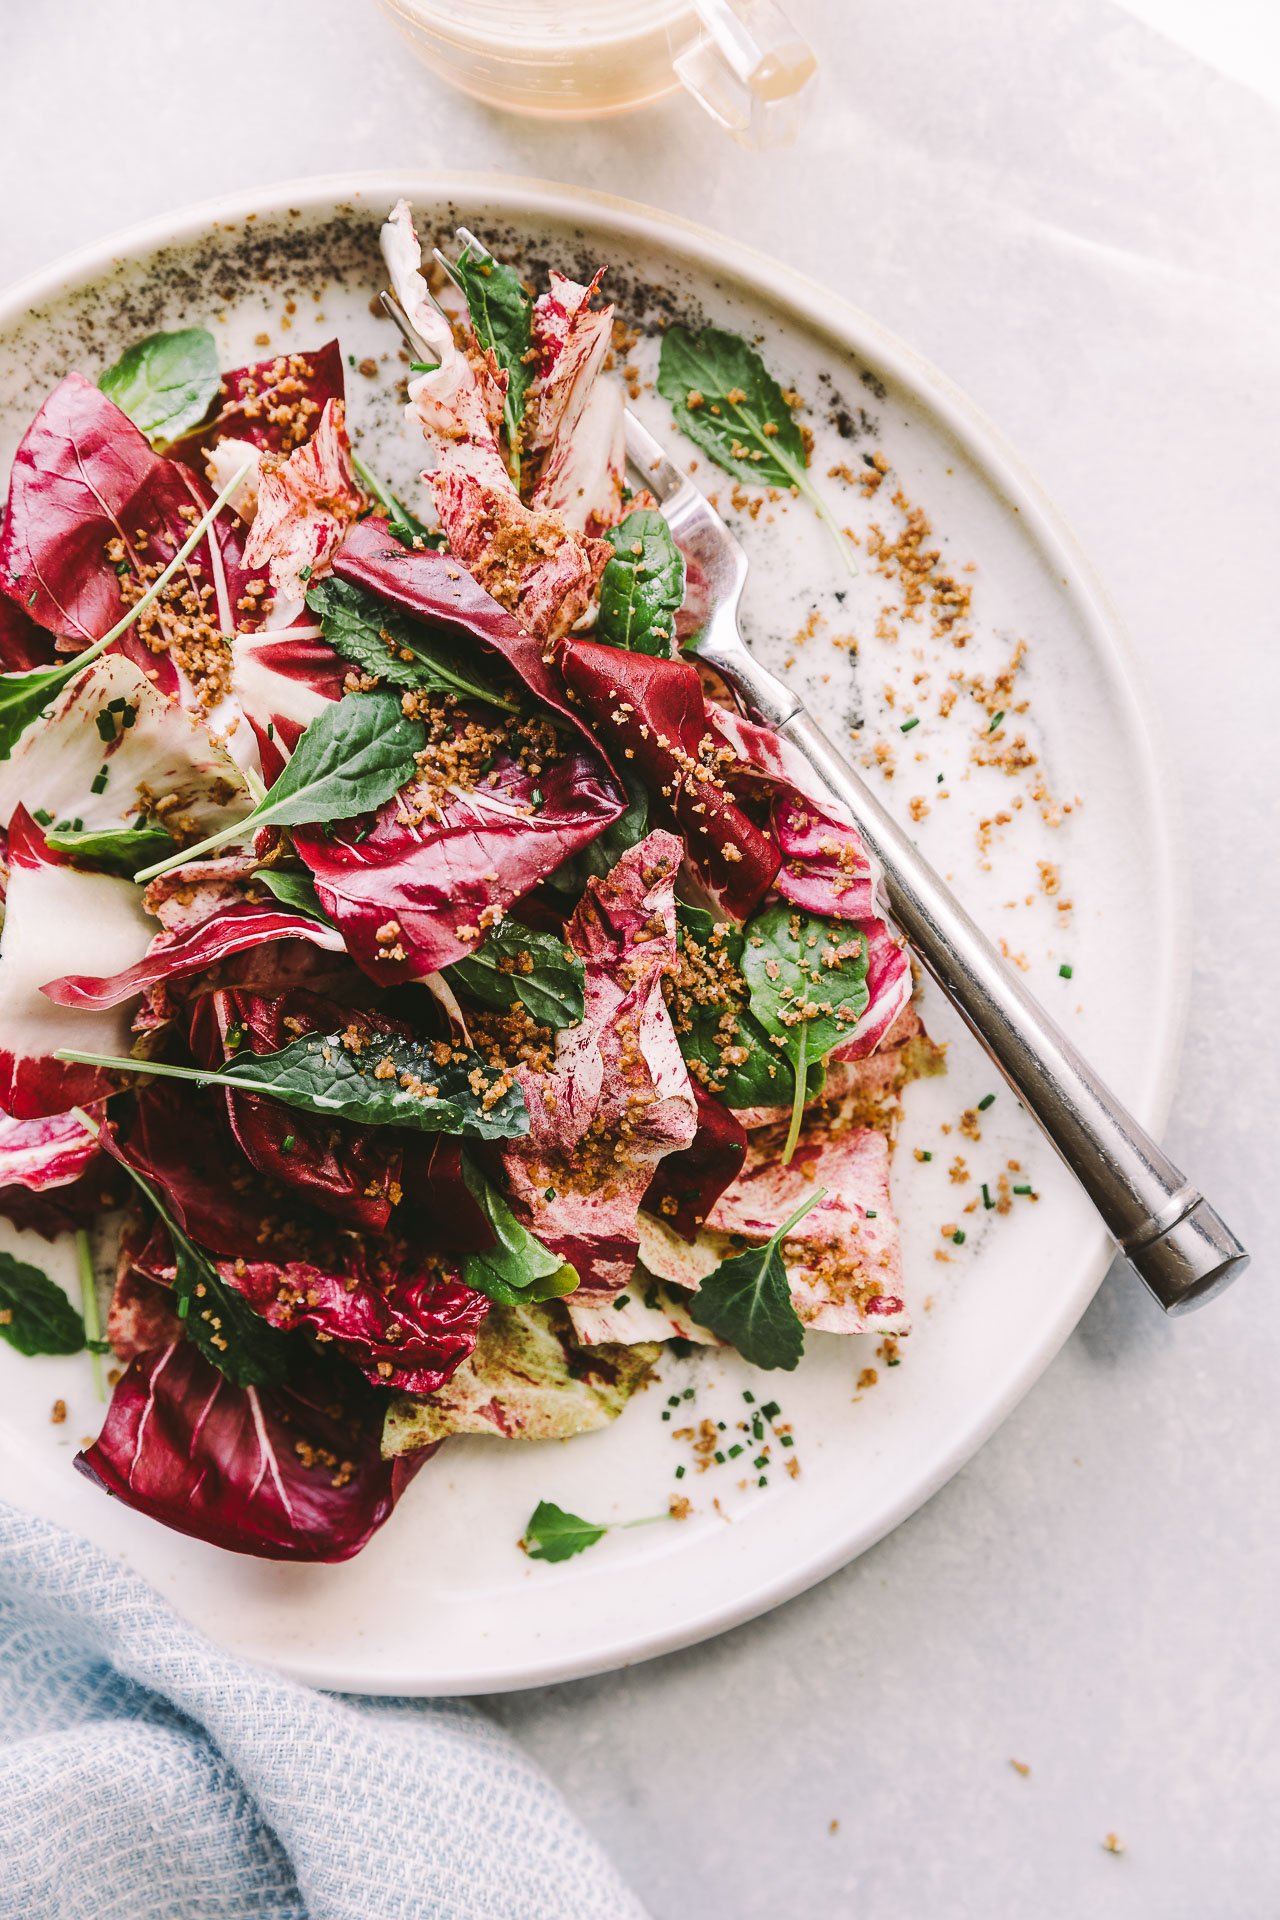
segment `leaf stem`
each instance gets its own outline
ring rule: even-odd
[[[266,1083],[217,1071],[192,1068],[161,1062],[100,1055],[68,1049],[55,1051],[53,1058],[72,1063],[91,1065],[109,1070],[182,1079],[203,1086],[213,1085],[224,1086],[236,1091],[255,1092],[278,1098],[277,1090]]]
[[[608,1530],[626,1530],[658,1523],[672,1518],[671,1512],[667,1510],[660,1513],[622,1522],[609,1523]]]
[[[795,1065],[795,1090],[789,1129],[781,1156],[781,1165],[789,1166],[797,1144],[803,1121],[806,1093],[808,1063],[807,1056],[808,1033],[806,1023],[801,1021],[798,1056]]]
[[[807,468],[799,466],[781,451],[775,451],[774,456],[785,471],[791,474],[794,485],[809,502],[817,516],[834,540],[845,568],[851,578],[858,578],[860,572],[848,534],[840,524],[828,502],[809,476]]]
[[[190,847],[182,848],[162,860],[136,872],[133,877],[135,884],[142,885],[167,872],[190,863],[244,835],[252,824],[263,822],[262,803],[260,800],[246,816]]]
[[[76,1231],[75,1238],[83,1317],[87,1341],[91,1343],[100,1343],[102,1338],[93,1254],[88,1231],[82,1228]],[[90,1344],[91,1362],[96,1394],[100,1401],[105,1402],[107,1396],[102,1365],[102,1357],[95,1344]]]
[[[386,485],[374,473],[357,453],[352,451],[352,464],[358,477],[364,486],[384,508],[390,517],[409,523],[416,522],[416,517],[409,512]]]
[[[825,1186],[817,1189],[777,1228],[767,1244],[772,1247],[778,1247],[788,1236],[804,1217],[826,1197],[828,1190]]]

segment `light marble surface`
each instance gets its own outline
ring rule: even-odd
[[[407,61],[381,15],[354,0],[129,0],[114,9],[66,0],[9,12],[0,87],[4,278],[138,218],[235,186],[359,165],[497,167],[608,188],[692,215],[789,259],[852,297],[928,355],[986,409],[1068,513],[1140,649],[1182,799],[1195,907],[1194,1005],[1169,1144],[1255,1248],[1256,1271],[1228,1298],[1183,1324],[1167,1324],[1116,1271],[1051,1372],[979,1457],[912,1522],[824,1587],[718,1642],[627,1673],[491,1703],[567,1790],[661,1920],[853,1915],[862,1920],[1098,1916],[1098,1920],[1269,1920],[1280,1908],[1276,1379],[1280,1350],[1274,1287],[1276,1045],[1254,1010],[1267,1001],[1275,950],[1277,634],[1273,580],[1277,498],[1280,127],[1271,108],[1102,0],[790,0],[824,60],[823,89],[801,145],[785,155],[741,155],[683,102],[596,127],[519,124],[443,92]]]

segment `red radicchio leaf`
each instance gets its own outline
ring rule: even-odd
[[[568,630],[589,605],[602,571],[614,551],[607,541],[570,530],[563,517],[549,509],[527,508],[510,486],[488,486],[460,467],[444,466],[426,476],[433,489],[441,525],[455,559],[470,570],[483,587],[488,581],[522,626],[548,646]]]
[[[202,970],[236,953],[284,939],[301,939],[332,952],[342,952],[342,938],[334,929],[309,916],[292,912],[279,904],[261,905],[240,896],[219,907],[208,919],[178,935],[164,929],[155,936],[144,960],[111,977],[65,976],[47,983],[41,990],[52,1002],[63,1007],[104,1009],[116,1006],[163,982]]]
[[[205,452],[223,438],[242,440],[273,453],[288,455],[314,432],[326,401],[345,399],[344,368],[340,346],[335,339],[317,348],[277,355],[223,374],[214,417],[169,447],[169,456],[203,473]]]
[[[686,1239],[692,1242],[717,1201],[742,1170],[749,1140],[745,1128],[733,1112],[691,1080],[697,1107],[697,1132],[690,1146],[666,1156],[659,1164],[644,1200],[645,1209],[663,1219]]]
[[[54,646],[46,630],[33,621],[23,607],[7,599],[0,599],[0,672],[25,671],[54,663],[56,656]]]
[[[75,1462],[90,1479],[134,1509],[172,1528],[232,1551],[297,1562],[346,1560],[359,1551],[387,1518],[426,1453],[393,1463],[381,1460],[382,1413],[376,1396],[353,1378],[344,1394],[324,1368],[300,1351],[297,1379],[277,1388],[236,1388],[185,1340],[135,1358],[117,1387],[99,1440]]]
[[[126,605],[115,569],[105,554],[108,541],[120,536],[130,560],[167,561],[190,533],[190,524],[213,503],[209,489],[183,466],[155,454],[146,439],[121,410],[82,375],[73,371],[60,382],[28,429],[14,457],[6,516],[0,536],[0,590],[49,631],[85,642],[100,636],[121,617]],[[232,618],[251,576],[244,566],[242,534],[225,513],[216,522],[217,543]],[[207,538],[186,563],[193,582],[217,585]],[[133,657],[158,665],[144,648]],[[139,531],[147,536],[140,550]]]
[[[84,1106],[112,1091],[111,1077],[97,1068],[59,1061],[52,1056],[62,1046],[116,1054],[127,1046],[127,1019],[67,1020],[41,998],[45,976],[65,947],[71,929],[88,950],[113,966],[142,951],[148,935],[135,890],[127,880],[76,871],[68,856],[54,852],[23,805],[17,806],[10,821],[8,843],[10,867],[0,973],[0,1111],[22,1120],[64,1114],[74,1105]]]
[[[342,401],[327,402],[314,435],[280,463],[263,459],[258,474],[257,505],[246,549],[246,561],[267,568],[275,592],[291,599],[302,599],[308,580],[320,578],[329,568],[333,552],[364,503],[352,466]]]
[[[576,743],[533,778],[506,752],[496,754],[489,777],[474,791],[448,794],[441,817],[412,821],[414,788],[407,788],[380,809],[369,828],[351,822],[329,836],[322,828],[294,828],[294,846],[313,874],[322,907],[338,927],[356,964],[381,986],[424,977],[473,951],[483,929],[523,894],[594,838],[624,811],[625,797],[596,753]],[[466,724],[467,709],[458,708],[458,725]]]
[[[343,1125],[288,1108],[267,1097],[221,1090],[233,1135],[250,1164],[310,1205],[360,1231],[383,1232],[391,1222],[394,1191],[400,1191],[402,1155],[399,1138],[385,1130]],[[238,1048],[227,1045],[228,1032],[234,1032],[255,1053],[279,1051],[304,1032],[332,1032],[346,1025],[350,1010],[312,993],[298,990],[272,999],[250,993],[220,991],[194,1000],[190,1040],[193,1055],[201,1065],[219,1066]],[[392,1031],[392,1024],[362,1013],[362,1021],[379,1030]]]
[[[548,1073],[519,1070],[531,1124],[528,1135],[504,1148],[502,1163],[516,1207],[545,1244],[579,1271],[582,1291],[616,1291],[629,1281],[638,1249],[637,1212],[661,1158],[692,1143],[697,1123],[694,1093],[663,998],[662,980],[676,966],[674,880],[683,849],[675,836],[657,831],[626,853],[604,879],[592,879],[566,930],[568,943],[585,963],[585,1010],[581,1024],[560,1034],[555,1067]]]
[[[0,1212],[19,1227],[36,1230],[49,1239],[84,1223],[114,1201],[118,1188],[115,1167],[75,1116],[67,1113],[25,1120],[0,1117]],[[98,1108],[95,1116],[101,1120],[104,1109]]]
[[[700,878],[726,914],[744,921],[765,895],[780,866],[780,851],[740,808],[723,782],[734,774],[734,761],[711,725],[698,672],[690,662],[633,653],[576,638],[566,642],[559,658],[566,683],[604,735],[622,753],[630,753],[649,790],[666,801],[686,839],[688,856]]]
[[[566,700],[562,686],[543,656],[544,648],[452,556],[431,550],[409,551],[393,538],[382,520],[368,519],[353,527],[334,561],[335,575],[372,592],[453,637],[466,634],[498,652],[540,703],[570,720],[576,730],[591,739],[579,713]]]

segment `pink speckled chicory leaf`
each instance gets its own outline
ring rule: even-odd
[[[259,462],[256,507],[244,556],[249,567],[266,569],[276,594],[290,600],[302,598],[309,582],[318,580],[328,571],[335,549],[365,502],[352,468],[343,401],[327,401],[314,435],[281,462],[265,457]]]
[[[530,1120],[529,1134],[503,1149],[502,1162],[513,1207],[547,1247],[580,1273],[581,1292],[565,1302],[572,1317],[583,1296],[617,1294],[630,1278],[637,1253],[639,1205],[663,1156],[690,1146],[698,1124],[694,1094],[663,997],[663,977],[676,966],[674,880],[682,852],[678,839],[657,831],[624,854],[604,880],[592,879],[567,928],[567,943],[584,961],[586,1006],[582,1023],[559,1034],[555,1064],[549,1074],[522,1067],[520,1076]]]
[[[326,401],[345,399],[343,356],[335,339],[315,349],[291,350],[222,374],[215,411],[210,418],[168,447],[169,456],[204,474],[206,452],[226,437],[285,457],[314,432]]]

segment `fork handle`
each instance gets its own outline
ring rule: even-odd
[[[869,851],[881,867],[889,910],[896,924],[1089,1196],[1108,1231],[1165,1312],[1183,1312],[1219,1294],[1248,1264],[1249,1255],[1222,1220],[1101,1080],[953,896],[950,890],[809,714],[795,709],[795,697],[773,682],[790,713],[773,721],[777,731],[797,749],[850,814]],[[752,701],[767,710],[771,703],[758,682]]]

